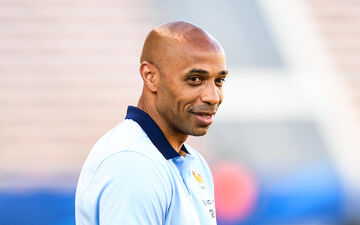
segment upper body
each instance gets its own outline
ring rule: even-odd
[[[140,62],[140,73],[144,83],[142,92],[137,107],[129,107],[126,119],[99,140],[92,150],[84,166],[80,176],[76,196],[76,224],[205,224],[216,224],[215,213],[213,184],[210,171],[204,159],[193,149],[184,143],[189,135],[198,136],[206,134],[223,99],[222,86],[227,73],[224,51],[219,43],[204,30],[192,24],[184,22],[172,22],[157,27],[150,32],[145,41]]]
[[[188,145],[184,145],[182,149],[186,153],[185,157],[176,152],[166,140],[164,136],[153,120],[143,111],[135,107],[129,106],[126,120],[120,123],[100,139],[93,148],[82,170],[78,185],[76,196],[76,225],[122,224],[133,225],[188,225],[216,224],[213,183],[211,173],[205,161],[200,154]]]

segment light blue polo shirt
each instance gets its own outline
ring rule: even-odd
[[[169,143],[160,129],[147,113],[137,108],[129,105],[126,119],[106,134],[95,144],[86,161],[81,172],[76,192],[76,225],[83,225],[205,225],[216,224],[214,193],[212,176],[209,168],[202,156],[188,145],[183,145],[182,150],[187,153],[185,157],[178,154]]]

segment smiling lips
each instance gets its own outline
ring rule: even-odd
[[[215,112],[193,112],[193,113],[199,122],[204,125],[210,125],[213,121],[213,117],[215,114]]]

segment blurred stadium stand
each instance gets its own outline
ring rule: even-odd
[[[214,125],[207,136],[200,138],[191,138],[190,142],[199,149],[212,165],[216,185],[221,190],[244,191],[253,197],[244,202],[233,203],[235,208],[242,204],[237,217],[226,213],[226,209],[218,209],[218,225],[277,225],[341,225],[360,224],[358,212],[360,208],[360,162],[359,157],[360,135],[360,1],[356,0],[255,0],[198,1],[134,0],[0,0],[0,225],[74,225],[74,196],[77,179],[84,160],[96,140],[123,118],[128,104],[135,105],[141,91],[141,79],[138,73],[138,62],[143,41],[147,33],[153,26],[168,20],[189,20],[204,27],[222,43],[228,55],[230,73],[225,90],[226,99]],[[242,167],[227,167],[236,179],[225,179],[218,169],[219,163],[238,164]],[[217,193],[220,202],[231,201],[231,197]],[[307,67],[324,61],[330,67]],[[308,85],[314,78],[313,86],[292,85],[298,80]],[[301,32],[308,26],[313,28],[312,33]],[[327,88],[333,79],[338,88]],[[310,98],[302,97],[302,93],[307,93]],[[324,54],[317,54],[320,48]]]
[[[18,176],[38,176],[71,175],[75,178],[88,151],[100,135],[123,117],[125,109],[123,106],[130,103],[134,104],[141,90],[141,83],[137,71],[139,52],[147,29],[151,28],[147,21],[153,11],[147,11],[143,1],[44,1],[40,0],[30,1],[1,1],[0,13],[2,34],[0,43],[1,55],[0,67],[1,73],[0,93],[1,103],[1,170],[6,179],[12,179]]]

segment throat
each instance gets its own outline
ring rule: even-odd
[[[183,151],[180,149],[179,154],[184,157],[185,157],[187,153]]]

